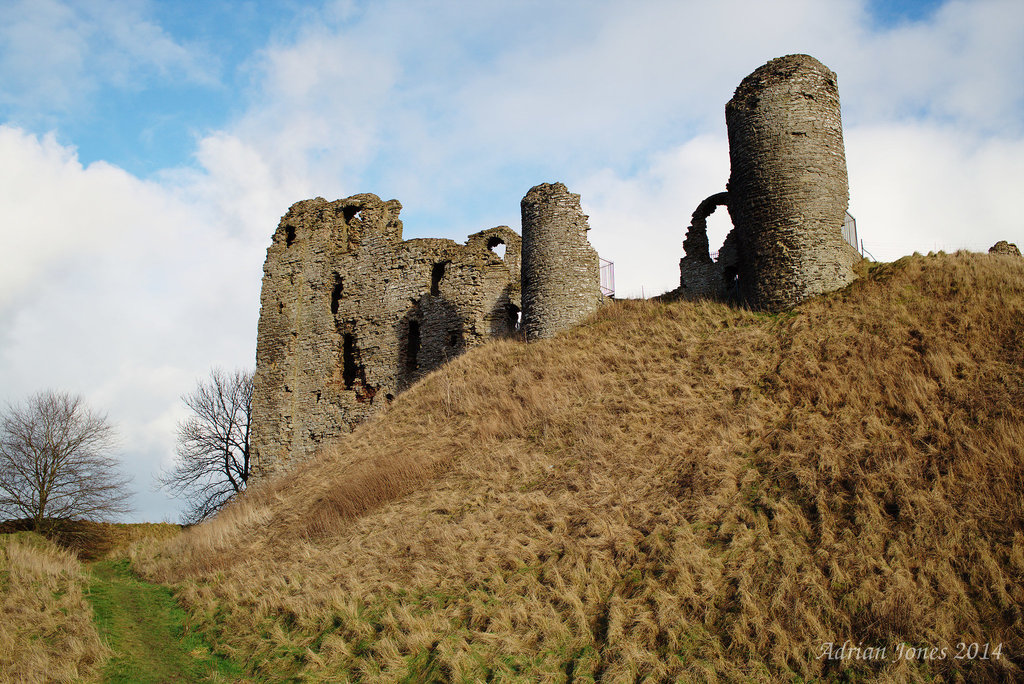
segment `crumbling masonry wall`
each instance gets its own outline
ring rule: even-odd
[[[743,79],[725,109],[732,167],[727,192],[710,196],[696,209],[684,243],[685,255],[680,264],[680,287],[667,296],[731,298],[761,309],[776,311],[791,307],[811,296],[839,289],[854,280],[853,264],[861,257],[842,237],[842,228],[849,197],[846,164],[836,74],[809,55],[788,55],[770,61]],[[718,206],[727,206],[734,226],[714,262],[708,252],[706,218]]]
[[[728,192],[722,192],[711,196],[702,201],[692,215],[690,224],[683,243],[685,255],[680,262],[680,288],[673,293],[682,297],[700,297],[723,298],[728,295],[728,283],[735,275],[736,268],[733,264],[729,275],[724,274],[725,268],[721,252],[717,261],[713,260],[710,254],[707,233],[707,219],[717,208],[728,204]]]
[[[1008,242],[1004,240],[1000,240],[989,249],[989,254],[995,254],[1022,257],[1021,253],[1016,244]]]
[[[363,194],[332,202],[320,198],[298,202],[282,218],[270,246],[264,268],[252,410],[253,471],[260,476],[289,469],[294,463],[311,457],[323,439],[347,433],[423,374],[484,340],[515,334],[520,306],[520,237],[506,226],[472,234],[464,245],[445,239],[402,240],[401,203]],[[507,246],[503,258],[493,251],[500,244]]]
[[[545,183],[533,187],[521,201],[522,227],[522,326],[527,341],[550,337],[577,324],[596,310],[604,299],[600,287],[600,268],[598,255],[587,240],[588,222],[581,209],[580,195],[571,193],[563,183]]]

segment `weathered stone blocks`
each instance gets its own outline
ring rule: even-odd
[[[370,193],[330,202],[320,198],[298,202],[282,218],[268,250],[264,270],[252,407],[253,471],[259,475],[288,469],[295,463],[311,457],[322,440],[349,432],[419,377],[472,346],[516,332],[520,303],[519,275],[520,237],[507,227],[497,227],[471,235],[464,246],[444,239],[402,240],[401,204],[395,200],[385,202]],[[502,257],[493,250],[502,243],[507,247]]]
[[[587,240],[587,216],[582,213],[579,194],[570,193],[563,183],[545,183],[533,187],[521,201],[522,225],[522,282],[523,304],[522,325],[527,341],[550,337],[577,324],[595,311],[603,301],[600,285],[599,256]]]
[[[680,261],[680,287],[672,294],[682,298],[708,297],[721,298],[728,294],[727,280],[735,276],[735,265],[729,275],[725,274],[721,253],[717,262],[713,260],[710,254],[707,233],[707,219],[718,207],[727,205],[729,196],[726,191],[710,196],[702,201],[692,215],[690,225],[683,243],[685,254]]]
[[[781,311],[813,295],[839,289],[853,280],[853,250],[846,247],[841,232],[848,201],[848,184],[836,74],[809,55],[790,55],[771,60],[743,80],[725,109],[730,148],[729,211],[741,246],[738,268],[739,285],[746,300],[756,308]]]
[[[1008,242],[1004,240],[1000,240],[989,249],[989,253],[1007,255],[1021,257],[1021,253],[1016,244]]]
[[[791,55],[769,61],[744,79],[725,108],[732,164],[728,190],[708,197],[695,209],[684,243],[685,256],[680,260],[680,286],[664,298],[725,298],[766,310],[786,309],[811,296],[841,288],[854,280],[853,266],[861,256],[843,237],[842,229],[848,202],[848,185],[836,75],[810,55]],[[734,226],[714,261],[709,254],[706,219],[718,206],[727,206]]]

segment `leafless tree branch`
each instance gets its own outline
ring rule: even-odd
[[[24,404],[10,405],[0,416],[0,513],[6,516],[32,519],[36,529],[42,529],[47,519],[80,519],[103,520],[133,510],[129,504],[132,494],[128,488],[131,479],[121,474],[119,460],[108,453],[116,446],[115,432],[105,416],[91,410],[80,396],[48,391],[31,396]]]
[[[182,399],[193,414],[178,426],[177,453],[179,458],[173,469],[166,471],[158,478],[162,486],[186,501],[185,522],[199,522],[213,515],[233,495],[244,490],[249,476],[249,439],[253,374],[250,370],[237,370],[229,374],[220,369],[213,369],[208,380],[201,380],[194,391]]]

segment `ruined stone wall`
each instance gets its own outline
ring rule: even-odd
[[[809,296],[841,288],[853,280],[853,249],[847,248],[840,232],[848,202],[848,185],[836,75],[812,56],[790,55],[769,61],[744,79],[725,108],[730,148],[729,209],[739,242],[739,285],[748,303],[757,308],[779,310],[793,306]]]
[[[997,254],[1021,257],[1021,253],[1015,243],[1010,243],[1004,240],[1000,240],[989,249],[989,254]]]
[[[522,325],[527,341],[550,337],[577,324],[595,311],[603,301],[600,285],[599,256],[587,240],[588,222],[580,207],[580,195],[570,193],[563,183],[545,183],[533,187],[522,200],[522,281],[523,303]]]
[[[716,263],[710,256],[707,232],[707,219],[719,206],[728,205],[728,193],[722,192],[711,196],[702,201],[692,215],[690,225],[683,243],[685,254],[680,261],[680,287],[673,293],[674,297],[687,299],[701,297],[722,298],[726,296],[728,288],[721,258]]]
[[[384,202],[370,193],[332,202],[320,198],[298,202],[282,218],[268,252],[264,268],[252,410],[253,471],[259,475],[288,469],[295,463],[310,457],[324,439],[349,432],[419,377],[467,349],[489,339],[515,333],[520,305],[519,277],[520,237],[504,226],[471,235],[465,245],[442,239],[402,240],[401,205],[395,200]],[[492,251],[499,243],[507,247],[503,258]]]

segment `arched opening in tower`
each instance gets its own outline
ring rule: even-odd
[[[718,261],[723,246],[727,236],[731,233],[734,228],[728,211],[725,207],[720,205],[706,218],[706,227],[710,256],[713,261]]]
[[[486,243],[487,248],[494,253],[500,258],[504,259],[506,252],[506,245],[503,239],[496,236],[491,236]]]
[[[724,244],[727,237],[732,232],[732,226],[728,211],[715,211],[728,205],[728,192],[720,192],[705,198],[693,212],[690,225],[687,230],[683,245],[686,258],[704,262],[717,261],[721,248],[712,251],[708,248],[712,244],[719,246]]]

